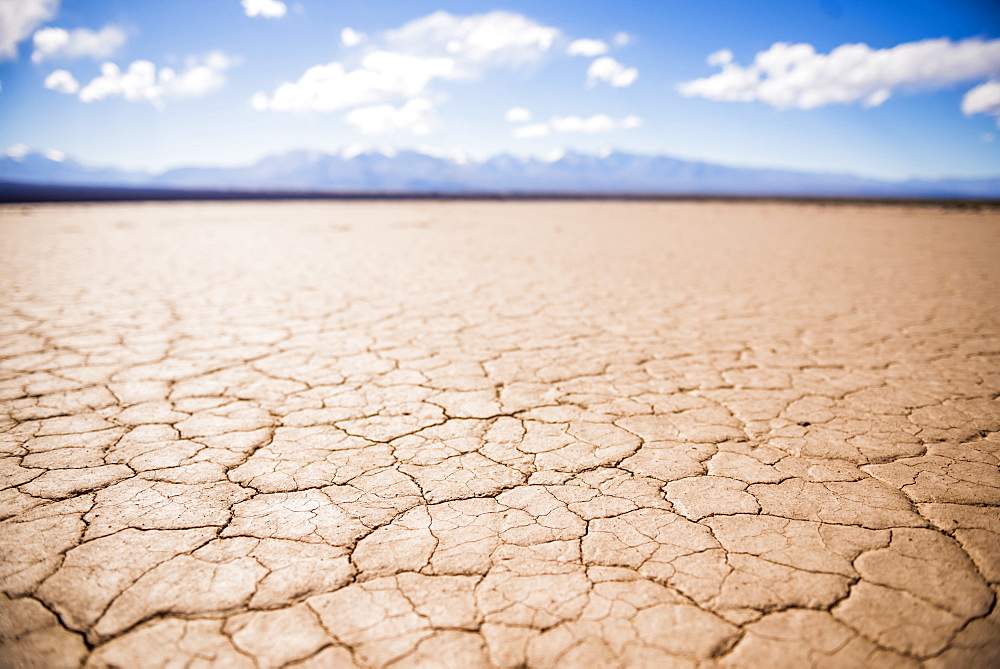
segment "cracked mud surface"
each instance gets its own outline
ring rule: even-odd
[[[402,202],[60,206],[0,209],[0,665],[19,667],[513,667],[998,666],[1000,652],[1000,215],[926,208],[704,203],[410,203]]]

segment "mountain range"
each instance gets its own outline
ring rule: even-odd
[[[609,152],[594,154],[563,152],[548,159],[520,158],[505,153],[479,162],[407,150],[397,152],[369,150],[334,153],[295,151],[264,158],[247,167],[186,167],[155,173],[88,166],[69,158],[60,160],[35,152],[0,159],[0,181],[8,194],[29,187],[84,187],[222,191],[234,195],[256,193],[403,194],[426,195],[498,194],[757,196],[1000,199],[1000,178],[886,181],[847,174],[733,167],[656,155]]]

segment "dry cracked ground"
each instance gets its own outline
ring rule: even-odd
[[[1000,661],[1000,213],[984,210],[761,203],[311,203],[8,207],[0,211],[0,481],[0,664],[10,667],[804,667],[809,666],[988,667]]]

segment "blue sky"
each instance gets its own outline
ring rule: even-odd
[[[817,0],[733,1],[637,1],[425,2],[419,0],[355,3],[302,0],[183,0],[152,2],[127,0],[0,0],[0,150],[14,156],[30,148],[92,164],[156,170],[185,165],[239,165],[288,150],[356,151],[365,146],[409,148],[479,159],[500,153],[546,156],[562,150],[660,153],[724,164],[848,172],[884,178],[1000,176],[1000,6],[993,2]]]

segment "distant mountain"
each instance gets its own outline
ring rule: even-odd
[[[108,168],[97,168],[86,166],[71,159],[57,160],[46,156],[39,152],[30,152],[22,156],[0,158],[0,181],[48,185],[52,184],[65,185],[121,186],[148,184],[151,178],[148,174]]]
[[[681,160],[662,155],[648,155],[613,152],[598,155],[566,152],[552,160],[524,159],[504,154],[482,161],[466,161],[411,151],[391,153],[377,151],[330,153],[295,151],[265,158],[250,166],[233,168],[183,167],[156,174],[86,166],[70,159],[57,161],[38,153],[0,159],[0,181],[16,185],[125,187],[242,192],[408,193],[418,194],[521,193],[772,196],[898,197],[1000,199],[1000,178],[921,180],[893,182],[842,174],[730,167],[710,163]]]

